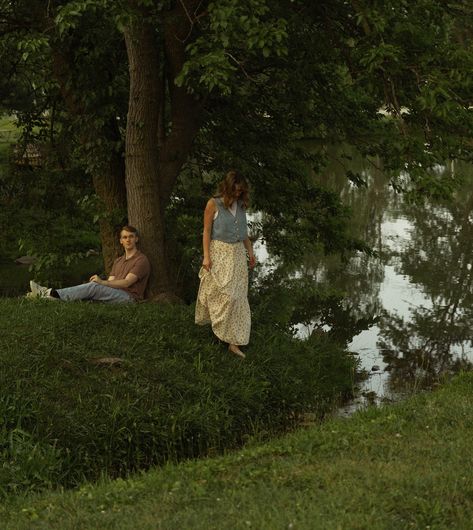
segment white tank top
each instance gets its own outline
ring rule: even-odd
[[[237,206],[237,201],[233,201],[233,202],[229,208],[227,208],[234,217],[236,216]],[[218,209],[217,209],[214,215],[213,219],[214,221],[217,217],[219,212],[218,213]]]

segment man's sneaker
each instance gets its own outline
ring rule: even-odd
[[[30,287],[32,295],[32,297],[43,298],[52,298],[50,292],[51,294],[51,288],[49,288],[42,286],[38,284],[32,280],[31,282],[30,280]]]

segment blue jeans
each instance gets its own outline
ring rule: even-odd
[[[60,299],[66,301],[90,300],[113,303],[126,303],[135,302],[134,298],[125,291],[121,289],[102,285],[94,282],[90,282],[84,284],[56,290],[57,293]]]

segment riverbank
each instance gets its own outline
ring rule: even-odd
[[[435,392],[417,395],[404,402],[382,408],[371,408],[346,419],[331,420],[259,446],[248,447],[227,456],[167,466],[130,479],[85,486],[78,491],[32,497],[0,509],[2,527],[11,530],[32,528],[65,529],[79,528],[90,529],[241,529],[246,528],[269,529],[330,529],[471,528],[473,519],[473,460],[471,450],[473,430],[473,373],[462,375]]]
[[[293,429],[308,417],[322,419],[343,398],[351,395],[356,361],[343,347],[323,336],[307,341],[297,340],[290,331],[261,316],[261,310],[255,304],[251,343],[245,350],[247,357],[244,361],[228,352],[227,347],[215,338],[209,327],[195,326],[193,307],[151,304],[113,305],[86,303],[66,303],[23,299],[0,299],[0,325],[2,332],[0,355],[0,499],[53,487],[76,487],[104,476],[115,478],[169,462],[214,455],[240,447],[250,440],[265,440]]]

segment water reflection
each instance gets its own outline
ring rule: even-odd
[[[377,256],[357,256],[345,264],[335,259],[314,258],[305,267],[307,273],[317,271],[317,280],[338,288],[344,295],[344,319],[367,323],[366,328],[348,338],[348,348],[359,355],[361,366],[369,376],[362,388],[362,394],[368,399],[396,399],[405,392],[434,385],[447,374],[472,367],[473,355],[472,263],[473,231],[473,172],[471,167],[457,168],[465,175],[465,185],[453,202],[440,204],[428,201],[422,204],[409,204],[402,197],[391,190],[385,178],[372,167],[363,167],[359,161],[358,171],[368,182],[368,187],[359,189],[347,182],[344,171],[334,169],[323,177],[328,185],[337,190],[352,210],[354,218],[353,226],[354,234],[363,237],[377,252]],[[313,321],[311,326],[301,327],[309,334],[320,329],[320,322]],[[343,322],[333,321],[330,332],[337,333],[337,329],[348,330]],[[439,167],[437,171],[450,171],[450,167],[446,168]]]
[[[444,374],[470,368],[473,359],[472,338],[472,296],[473,194],[467,184],[453,203],[440,205],[428,203],[415,206],[405,204],[402,209],[411,222],[409,237],[401,250],[391,257],[396,261],[397,272],[406,275],[412,285],[417,286],[424,296],[422,303],[411,302],[408,316],[387,311],[383,312],[381,332],[378,344],[390,374],[389,387],[393,391],[405,381],[421,385],[430,385]]]

